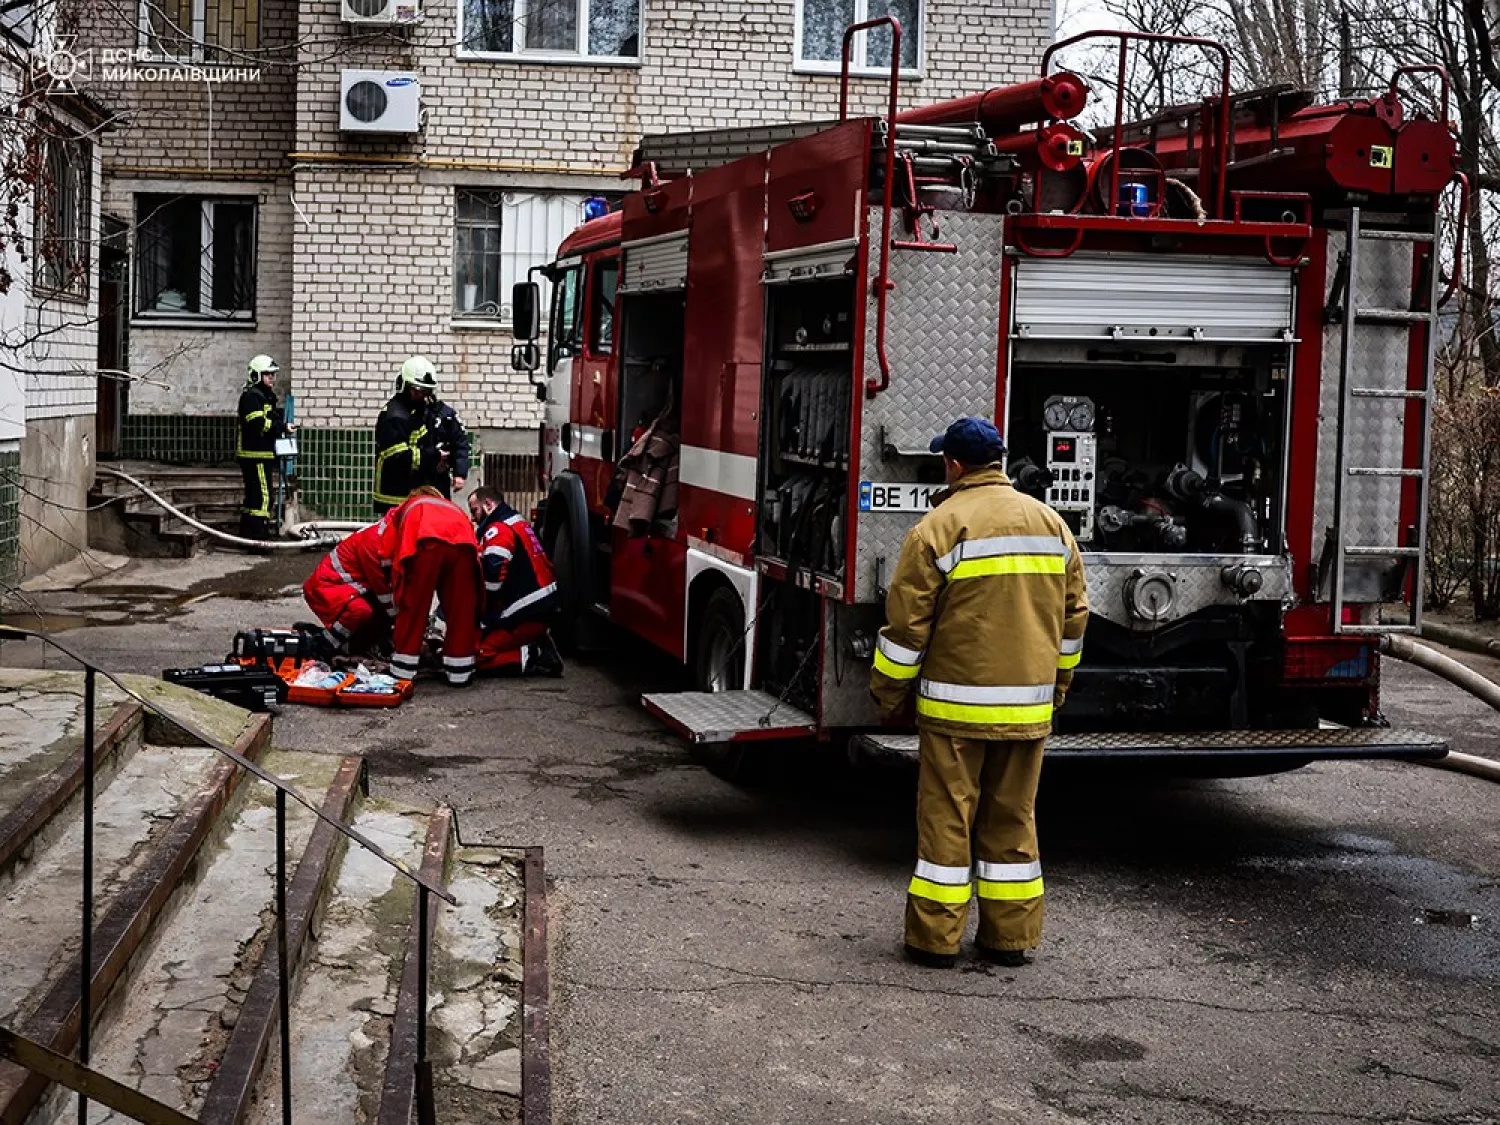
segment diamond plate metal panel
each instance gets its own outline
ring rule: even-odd
[[[857,471],[862,479],[896,482],[918,481],[918,469],[933,462],[908,456],[885,457],[885,445],[906,453],[925,452],[932,437],[961,415],[993,416],[998,359],[1000,283],[1004,260],[1001,254],[1003,215],[942,212],[942,238],[959,246],[957,254],[893,250],[889,262],[894,289],[889,293],[886,340],[892,380],[889,390],[863,402],[862,434]],[[857,552],[853,581],[856,601],[878,601],[877,569],[888,579],[905,535],[918,518],[916,514],[861,513],[856,516]],[[866,378],[879,373],[874,302],[867,311],[864,368]],[[872,253],[870,291],[874,292],[879,255]],[[871,208],[871,231],[880,230],[879,209]]]
[[[1316,730],[1239,730],[1175,733],[1117,732],[1053,735],[1047,742],[1048,755],[1146,757],[1209,754],[1278,754],[1334,758],[1388,757],[1437,758],[1447,753],[1447,742],[1440,737],[1407,730],[1385,729],[1325,729]],[[915,759],[918,754],[918,736],[883,733],[860,734],[859,741],[875,752]]]
[[[1163,624],[1182,619],[1192,613],[1213,606],[1236,606],[1246,601],[1265,602],[1286,602],[1292,597],[1292,574],[1290,558],[1271,556],[1227,556],[1155,555],[1119,560],[1092,553],[1084,553],[1090,614],[1128,628],[1144,626],[1129,613],[1126,587],[1138,572],[1165,573],[1171,577],[1174,593],[1173,609]],[[1248,599],[1242,599],[1224,585],[1220,574],[1227,565],[1251,565],[1260,569],[1264,580],[1261,590]]]
[[[813,717],[763,691],[747,690],[713,693],[682,692],[649,694],[641,698],[645,706],[695,742],[727,742],[747,737],[758,738],[785,737],[809,733],[816,727]]]

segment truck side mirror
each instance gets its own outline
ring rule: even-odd
[[[516,282],[513,288],[513,335],[516,340],[529,342],[537,340],[540,336],[540,294],[539,285],[534,281]]]
[[[536,343],[532,342],[514,344],[512,350],[512,364],[513,370],[531,373],[536,372],[540,366],[540,352]]]

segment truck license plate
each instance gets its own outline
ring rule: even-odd
[[[933,507],[934,497],[943,490],[943,486],[903,483],[887,483],[861,480],[859,488],[859,511],[871,512],[925,513]]]

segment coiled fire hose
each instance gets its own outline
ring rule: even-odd
[[[131,475],[118,469],[98,465],[96,472],[123,480],[132,485],[166,511],[178,519],[215,539],[235,547],[259,551],[272,550],[290,550],[294,551],[327,550],[338,542],[339,536],[316,532],[315,528],[323,527],[329,530],[353,530],[363,524],[346,527],[341,524],[301,524],[304,538],[296,540],[279,541],[275,540],[265,541],[248,539],[211,527],[177,508],[143,482]]]
[[[1432,672],[1500,711],[1500,685],[1463,664],[1403,635],[1386,634],[1381,637],[1380,648],[1382,653]],[[1444,758],[1429,761],[1424,764],[1465,773],[1500,783],[1500,762],[1479,756],[1450,751]]]

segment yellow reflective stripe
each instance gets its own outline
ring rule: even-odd
[[[951,885],[934,882],[914,875],[908,889],[910,895],[946,904],[960,904],[969,902],[973,892],[972,884]]]
[[[1051,703],[1026,705],[966,704],[941,701],[922,696],[917,699],[917,713],[927,717],[977,725],[1029,725],[1049,722],[1054,711]]]
[[[898,664],[889,659],[878,647],[874,655],[874,669],[890,679],[901,681],[914,679],[920,675],[921,664],[909,665]]]
[[[1023,882],[994,882],[982,879],[978,881],[978,896],[982,899],[1004,901],[1021,901],[1041,897],[1044,889],[1042,877]]]
[[[269,507],[269,488],[264,465],[257,465],[256,470],[258,478],[260,497],[260,506],[256,508],[246,508],[247,512],[250,516],[269,518],[270,514]]]
[[[1062,575],[1066,573],[1066,560],[1057,555],[1008,555],[964,560],[956,564],[947,576],[951,580],[997,575],[1034,574],[1053,574]]]
[[[270,409],[269,405],[263,407],[244,415],[244,421],[249,422],[257,420],[268,413]]]
[[[409,497],[398,497],[382,493],[378,491],[372,491],[372,497],[375,502],[397,506],[403,503]],[[382,564],[387,567],[391,565],[388,561]]]
[[[247,451],[241,446],[237,442],[236,457],[245,460],[271,460],[275,458],[275,453],[271,451]]]
[[[419,443],[427,434],[427,427],[423,425],[413,430],[408,439],[407,444],[411,454],[413,471],[419,467],[421,458]]]
[[[1081,660],[1081,651],[1072,654],[1060,653],[1057,663],[1057,668],[1061,670],[1065,670],[1074,668],[1078,666]]]

